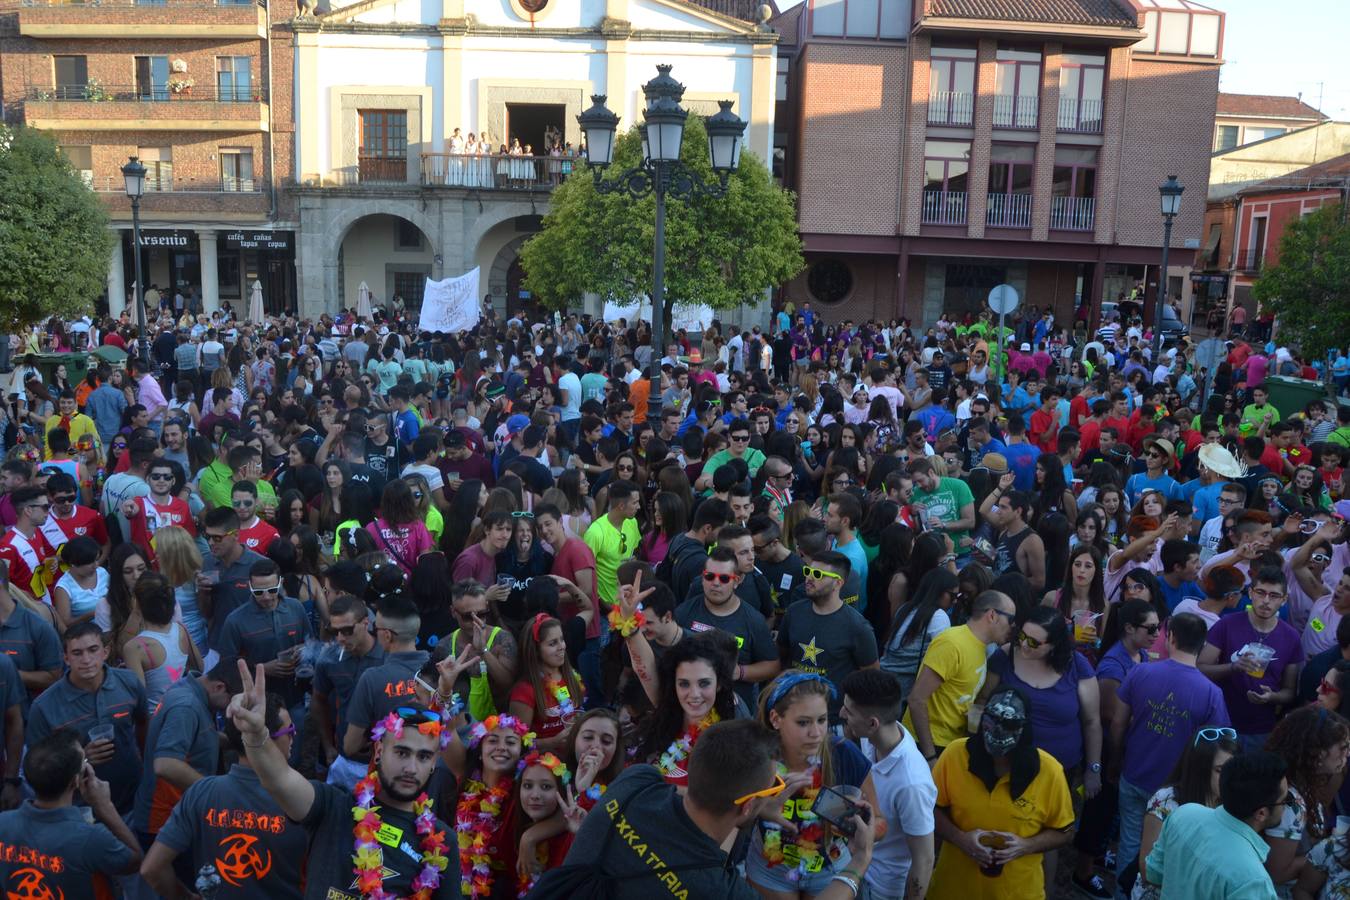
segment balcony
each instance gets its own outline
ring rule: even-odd
[[[1240,251],[1237,255],[1235,269],[1240,272],[1249,273],[1257,273],[1261,271],[1264,263],[1264,250],[1248,248]]]
[[[109,85],[92,80],[86,84],[26,88],[25,121],[31,127],[54,130],[111,131],[196,131],[247,132],[268,130],[267,94],[261,87],[219,86],[209,83],[192,85],[175,90],[169,84],[147,85]]]
[[[1052,198],[1050,230],[1088,232],[1093,231],[1095,216],[1095,197],[1078,197],[1056,196]]]
[[[238,178],[230,176],[207,179],[196,179],[177,177],[172,175],[156,177],[148,172],[144,188],[145,194],[254,194],[263,192],[267,185],[261,178]],[[90,172],[83,173],[87,184],[97,193],[125,193],[125,178],[120,175],[109,175],[96,178]]]
[[[248,39],[265,37],[268,29],[267,9],[254,0],[211,2],[207,0],[158,0],[154,2],[137,2],[133,0],[91,0],[87,2],[68,2],[64,0],[24,0],[17,10],[19,33],[25,36],[40,38],[93,39],[115,38],[158,39]]]
[[[963,192],[941,191],[924,191],[921,218],[922,224],[953,226],[964,226],[967,220],[967,194]]]
[[[935,91],[930,93],[927,116],[927,123],[931,125],[943,125],[970,126],[973,120],[973,94],[967,92]]]
[[[1028,229],[1031,225],[1032,195],[1024,193],[998,194],[987,194],[987,204],[986,223],[987,227]]]
[[[1097,99],[1060,98],[1057,123],[1058,130],[1064,132],[1096,134],[1102,133],[1102,101]]]
[[[993,98],[993,127],[1025,129],[1035,129],[1038,125],[1038,95],[1018,95],[996,94]]]
[[[578,161],[572,158],[544,156],[472,155],[435,152],[422,154],[422,184],[429,186],[454,187],[477,189],[528,190],[549,190],[567,176]]]

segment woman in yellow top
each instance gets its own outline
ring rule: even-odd
[[[1068,844],[1075,817],[1069,787],[1061,765],[1054,757],[1035,746],[1026,698],[1016,688],[996,690],[985,707],[977,734],[951,743],[938,759],[932,773],[938,792],[935,820],[936,835],[946,846],[938,859],[930,885],[929,900],[1042,900],[1047,896],[1041,856]]]

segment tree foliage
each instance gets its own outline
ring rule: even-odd
[[[1350,225],[1345,221],[1341,204],[1329,204],[1291,223],[1280,241],[1278,263],[1263,270],[1252,288],[1263,307],[1277,315],[1279,342],[1299,348],[1307,358],[1323,358],[1327,350],[1350,343]]]
[[[725,198],[697,197],[687,202],[667,196],[665,289],[667,326],[673,302],[703,303],[722,311],[758,301],[763,290],[791,279],[803,269],[802,245],[797,232],[793,195],[774,184],[763,162],[751,152],[744,151]],[[651,292],[654,256],[655,197],[634,198],[623,192],[600,195],[583,163],[574,174],[555,190],[542,231],[525,244],[521,252],[526,288],[548,307],[562,310],[589,292],[625,305]],[[702,118],[690,115],[685,130],[680,160],[708,184],[714,183]],[[641,162],[641,140],[636,128],[616,136],[615,158],[605,175],[615,177]]]
[[[108,229],[109,218],[92,190],[82,180],[50,136],[30,128],[10,129],[0,126],[0,328],[14,329],[52,315],[75,317],[93,312],[95,300],[105,289],[108,264],[116,236]]]

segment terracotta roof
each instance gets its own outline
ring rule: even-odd
[[[1137,27],[1137,16],[1127,0],[1020,0],[925,0],[925,15],[932,16],[1102,26]]]
[[[1238,193],[1245,195],[1304,189],[1311,185],[1332,187],[1350,178],[1350,154],[1345,154],[1289,173],[1262,181],[1243,189]]]
[[[692,5],[700,7],[710,11],[748,22],[758,22],[758,10],[769,0],[684,0]],[[772,11],[776,14],[777,10],[773,3],[769,2]]]
[[[1218,93],[1217,116],[1245,116],[1267,118],[1294,118],[1320,120],[1328,118],[1316,109],[1301,101],[1298,97],[1285,96]]]

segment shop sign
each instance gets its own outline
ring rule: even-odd
[[[196,242],[195,232],[189,231],[171,230],[173,231],[141,231],[141,247],[186,248],[195,246]]]
[[[228,249],[282,251],[289,250],[291,245],[291,232],[281,231],[241,231],[229,232],[225,234],[225,244]]]

